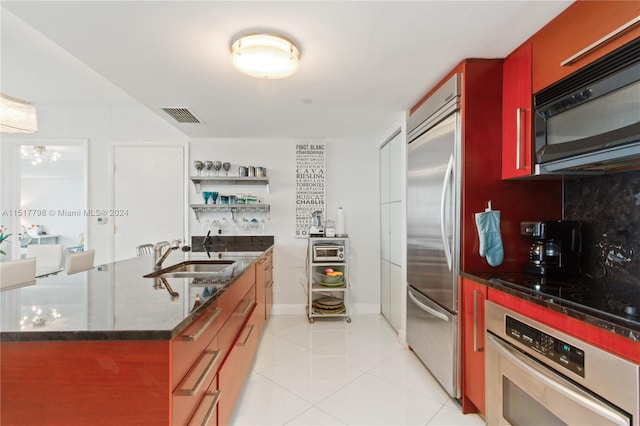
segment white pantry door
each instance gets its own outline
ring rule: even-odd
[[[136,246],[147,243],[184,238],[184,148],[177,146],[117,146],[114,153],[114,210],[126,212],[121,216],[114,216],[114,260],[116,261],[136,256]]]

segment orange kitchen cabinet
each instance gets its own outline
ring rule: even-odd
[[[259,337],[258,328],[258,323],[263,320],[261,312],[254,308],[251,312],[236,340],[219,372],[218,378],[221,391],[220,400],[218,404],[218,424],[223,425],[228,425],[230,419],[246,378],[249,372],[258,344]]]
[[[256,261],[256,268],[255,266],[256,276],[256,283],[255,287],[256,291],[256,310],[262,313],[261,321],[258,321],[258,325],[261,330],[266,320],[266,261],[267,263],[266,254],[264,254]]]
[[[544,27],[531,38],[532,46],[532,89],[535,93],[556,82],[606,54],[640,36],[640,2],[634,1],[578,0]]]
[[[271,247],[260,257],[256,263],[256,297],[257,309],[262,315],[263,320],[258,322],[260,331],[264,325],[264,323],[270,314],[273,302],[273,265],[272,261],[273,255],[273,248]]]
[[[479,412],[485,414],[485,355],[484,351],[485,333],[484,307],[487,295],[487,286],[466,278],[461,278],[462,292],[462,407],[463,413]]]
[[[270,316],[273,304],[273,283],[274,285],[273,276],[273,248],[269,248],[265,253],[266,257],[265,268],[265,321]]]
[[[172,392],[171,396],[172,408],[172,424],[177,425],[186,424],[198,408],[206,403],[208,390],[222,362],[222,352],[217,335],[228,315],[222,314],[232,310],[228,307],[221,308],[209,306],[196,320],[172,340],[171,351],[172,351],[171,362]],[[230,304],[237,303],[237,300],[227,300]]]
[[[533,156],[532,125],[533,121],[532,98],[532,48],[531,43],[527,42],[510,54],[503,63],[502,116],[502,179],[516,178],[531,175],[533,171]]]
[[[67,426],[106,425],[171,425],[170,345],[170,340],[124,341],[95,341],[30,341],[0,342],[0,352],[2,408],[0,412],[0,424],[13,426],[58,424]]]

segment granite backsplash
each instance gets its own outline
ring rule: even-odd
[[[274,244],[274,236],[270,235],[248,235],[244,236],[228,235],[222,235],[212,234],[206,240],[206,250],[213,252],[240,252],[263,251],[267,249]],[[191,246],[193,252],[204,252],[205,235],[191,236]]]
[[[607,175],[573,178],[566,178],[564,184],[564,218],[568,220],[580,220],[583,225],[583,272],[594,278],[601,278],[607,286],[620,286],[625,293],[640,291],[640,170]]]

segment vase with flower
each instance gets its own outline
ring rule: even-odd
[[[0,247],[1,247],[3,242],[9,237],[13,234],[8,234],[6,233],[6,229],[4,226],[0,225]],[[6,253],[2,250],[0,248],[0,253],[1,255],[5,255]]]

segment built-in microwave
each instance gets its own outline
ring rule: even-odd
[[[534,95],[536,172],[541,174],[559,172],[584,171],[599,171],[640,165],[640,37]]]
[[[339,243],[319,243],[313,245],[313,253],[312,251],[313,258],[313,262],[342,262],[345,260],[345,256],[344,245]]]

